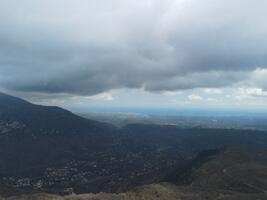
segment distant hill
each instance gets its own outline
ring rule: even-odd
[[[183,172],[184,168],[191,164],[200,151],[221,148],[227,145],[246,145],[251,147],[255,146],[263,148],[267,148],[267,136],[266,132],[247,130],[188,128],[180,128],[176,126],[166,125],[138,124],[130,124],[119,129],[108,124],[82,118],[70,112],[58,107],[51,107],[35,105],[21,99],[0,93],[0,194],[7,196],[30,193],[43,192],[59,194],[101,192],[123,192],[137,186],[165,181],[178,172]]]

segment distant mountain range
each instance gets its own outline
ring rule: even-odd
[[[0,194],[7,196],[29,193],[44,192],[60,194],[98,192],[123,192],[136,186],[164,181],[172,181],[169,177],[177,176],[185,170],[193,161],[200,152],[212,149],[216,149],[228,146],[245,145],[250,147],[267,148],[267,133],[262,131],[246,130],[190,128],[180,128],[176,126],[168,125],[136,124],[129,124],[121,128],[117,128],[109,124],[83,118],[61,108],[35,105],[21,99],[0,93]]]

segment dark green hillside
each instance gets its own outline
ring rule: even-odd
[[[204,150],[215,149],[230,145],[242,145],[262,147],[267,147],[267,133],[258,131],[222,129],[205,129],[197,128],[185,129],[174,126],[147,125],[137,124],[128,125],[120,129],[116,129],[111,125],[81,118],[61,108],[35,105],[18,98],[0,93],[0,193],[6,196],[23,193],[46,192],[64,194],[73,192],[77,193],[100,192],[119,192],[126,191],[136,186],[153,183],[157,183],[167,179],[173,174],[181,171],[195,160],[196,155]]]

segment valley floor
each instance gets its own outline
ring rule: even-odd
[[[206,156],[205,161],[198,165],[193,165],[186,171],[175,178],[177,182],[169,183],[164,183],[152,184],[138,187],[127,192],[121,193],[108,193],[86,194],[61,196],[42,193],[38,194],[9,197],[2,200],[267,200],[267,150],[255,150],[244,148],[227,148],[215,154],[200,154],[200,158],[196,161],[203,160],[203,156]]]

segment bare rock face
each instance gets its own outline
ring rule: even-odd
[[[124,193],[114,194],[104,193],[92,194],[74,195],[64,196],[64,197],[52,195],[45,194],[27,195],[15,197],[11,197],[6,200],[153,200],[157,199],[164,200],[177,200],[181,199],[182,195],[176,188],[176,186],[169,184],[151,184],[153,185],[149,185],[137,188],[134,190]]]

